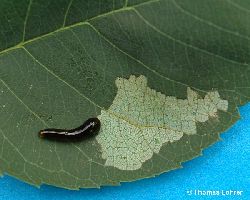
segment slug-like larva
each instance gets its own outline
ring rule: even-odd
[[[67,139],[67,138],[71,139],[78,138],[82,138],[89,137],[96,134],[100,130],[100,126],[101,124],[99,119],[97,118],[90,118],[86,121],[80,126],[74,129],[69,130],[61,129],[56,129],[52,128],[46,129],[39,131],[39,136],[43,138],[54,139],[59,138],[57,139],[63,138]]]

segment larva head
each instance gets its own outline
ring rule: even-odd
[[[39,134],[39,137],[43,138],[45,135],[43,130],[39,131],[38,136]]]
[[[88,131],[92,133],[98,133],[100,129],[101,123],[99,119],[97,118],[89,118],[84,124],[87,126],[89,126],[89,130]]]

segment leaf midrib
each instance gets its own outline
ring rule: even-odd
[[[0,51],[0,56],[12,50],[18,49],[23,47],[27,44],[43,38],[65,30],[71,29],[71,28],[83,25],[91,25],[93,29],[99,33],[100,33],[97,29],[93,27],[93,25],[89,23],[89,22],[98,18],[101,18],[112,14],[121,12],[126,11],[134,11],[145,23],[147,25],[160,34],[170,39],[183,45],[199,51],[206,54],[215,56],[216,57],[230,63],[239,65],[247,67],[249,67],[249,63],[243,63],[230,59],[227,58],[223,56],[215,54],[211,52],[192,45],[177,39],[167,34],[160,30],[152,24],[147,20],[144,17],[135,7],[139,7],[161,1],[159,0],[151,0],[146,2],[141,3],[131,6],[127,7],[123,7],[119,9],[110,11],[93,17],[85,20],[85,21],[80,22],[67,26],[63,26],[60,28],[56,30],[40,36],[31,39],[20,43],[12,47],[10,47],[4,50]],[[124,53],[141,64],[145,67],[145,64],[125,52],[108,40],[109,44],[110,43],[123,53]],[[172,80],[162,75],[149,67],[149,70],[163,78],[167,78],[167,79],[172,81]],[[230,31],[226,31],[224,28],[220,28],[221,31],[224,31],[237,36],[243,36],[241,35],[237,35]],[[203,90],[190,86],[191,87],[199,91],[204,92]],[[187,85],[186,84],[176,81],[179,83],[183,85]],[[218,28],[216,27],[218,26],[213,24],[213,27]],[[201,19],[200,19],[199,20],[203,22],[205,21]],[[206,25],[211,25],[210,23]],[[108,39],[104,37],[106,40]],[[171,1],[175,2],[174,0]]]
[[[60,77],[55,74],[34,57],[24,46],[26,44],[31,42],[35,40],[38,40],[49,35],[51,35],[57,32],[73,28],[73,27],[81,25],[85,25],[89,26],[101,37],[113,47],[131,59],[134,60],[147,69],[158,76],[162,78],[177,84],[192,88],[203,93],[209,92],[208,91],[200,89],[190,85],[169,78],[161,74],[134,57],[129,54],[118,47],[107,38],[101,33],[91,24],[88,22],[81,22],[61,29],[59,29],[55,31],[33,39],[25,42],[21,45],[15,48],[16,49],[24,49],[28,55],[32,58],[47,71],[65,84],[75,91],[76,93],[95,106],[101,109],[105,110],[102,106],[98,105],[75,88],[65,81]],[[204,50],[200,49],[191,45],[186,44],[169,36],[168,36],[145,19],[135,8],[131,7],[130,7],[126,9],[121,9],[117,10],[117,12],[121,12],[125,10],[131,10],[135,12],[147,25],[157,32],[168,38],[169,38],[177,42],[195,49],[204,53],[205,49]],[[160,0],[149,1],[151,2],[149,3],[155,2]],[[205,52],[205,53],[211,54],[213,53],[208,52]],[[110,12],[107,14],[111,14],[115,12]],[[110,114],[115,115],[114,113],[110,113]],[[232,112],[228,114],[232,115]],[[101,16],[106,15],[105,13]],[[138,4],[136,6],[140,5],[142,4]],[[116,116],[114,116],[118,118],[120,117]],[[0,55],[1,57],[1,53],[0,51]],[[226,60],[229,61],[230,63],[230,60]]]
[[[24,45],[40,39],[46,37],[55,33],[70,29],[77,26],[84,25],[90,26],[95,32],[113,47],[137,62],[150,71],[160,77],[172,82],[188,87],[190,87],[198,91],[206,93],[207,91],[191,86],[182,82],[177,81],[164,76],[153,69],[134,57],[129,54],[118,47],[107,38],[95,28],[92,24],[88,22],[97,18],[103,17],[114,13],[126,11],[134,11],[142,20],[147,25],[152,28],[152,29],[165,37],[172,39],[172,40],[181,44],[192,48],[198,51],[212,55],[223,59],[229,62],[236,62],[220,56],[194,46],[173,38],[160,30],[144,18],[144,17],[135,7],[141,6],[152,3],[161,1],[159,0],[152,0],[146,2],[134,5],[135,6],[126,7],[120,8],[122,9],[113,10],[109,12],[101,14],[86,20],[86,21],[73,24],[69,26],[63,27],[52,32],[43,35],[24,42],[22,42],[15,46],[7,49],[1,52],[0,51],[0,55],[11,50],[18,49],[22,48],[23,49],[40,65],[42,66],[54,76],[67,85],[85,99],[91,103],[95,106],[101,108],[99,109],[104,109],[104,108],[98,105],[75,88],[56,75],[36,59],[24,46]],[[240,64],[242,63],[238,63],[236,64]]]
[[[26,41],[22,41],[14,46],[8,48],[1,51],[0,52],[0,56],[3,54],[8,52],[12,50],[18,49],[29,43],[36,41],[43,38],[54,34],[71,28],[79,26],[84,25],[90,21],[95,19],[100,18],[117,13],[124,11],[130,10],[136,7],[145,5],[161,1],[159,0],[151,0],[149,1],[137,4],[132,6],[119,8],[119,9],[114,10],[104,13],[98,15],[85,20],[86,21],[81,21],[67,26],[63,26],[60,28],[48,33],[33,38]],[[24,29],[25,31],[25,28]]]
[[[41,63],[35,58],[33,56],[24,46],[24,45],[40,39],[46,37],[55,33],[63,31],[68,29],[72,29],[74,27],[82,25],[87,25],[91,27],[95,32],[112,46],[121,52],[137,62],[150,71],[158,76],[167,80],[187,87],[191,87],[196,90],[202,92],[206,93],[207,91],[194,87],[189,85],[169,78],[159,73],[139,60],[135,58],[129,54],[118,47],[107,38],[95,28],[92,24],[88,22],[97,18],[103,17],[114,13],[126,11],[126,10],[133,11],[140,17],[145,24],[152,28],[152,29],[165,37],[172,39],[172,40],[181,44],[192,48],[198,51],[212,55],[223,59],[229,62],[234,62],[238,64],[242,64],[237,62],[236,62],[212,53],[194,46],[173,38],[160,30],[144,18],[144,17],[135,7],[144,5],[149,4],[154,2],[158,2],[161,0],[152,0],[146,2],[134,5],[135,6],[126,7],[120,8],[122,9],[113,10],[109,12],[101,14],[86,20],[86,21],[73,24],[69,26],[63,27],[52,32],[43,35],[24,42],[22,42],[15,46],[7,49],[1,52],[0,51],[0,55],[11,50],[22,48],[23,49],[40,65],[41,65],[54,76],[55,76],[61,81],[62,81],[81,96],[95,106],[101,108],[99,109],[104,109],[104,108],[98,105],[90,99],[62,79],[56,75]]]

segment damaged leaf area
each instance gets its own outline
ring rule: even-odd
[[[229,101],[221,99],[217,91],[209,92],[201,100],[196,92],[187,87],[187,100],[178,99],[175,97],[167,96],[147,87],[147,79],[143,76],[136,77],[131,75],[128,80],[120,78],[116,79],[116,84],[118,91],[113,103],[107,111],[101,111],[101,115],[97,117],[102,121],[102,130],[96,139],[102,148],[102,158],[106,160],[104,165],[117,167],[122,170],[135,170],[140,168],[144,162],[152,157],[153,153],[159,153],[163,144],[171,143],[179,140],[185,134],[190,135],[197,134],[196,122],[205,122],[211,117],[217,117],[217,110],[227,111]]]
[[[7,174],[33,185],[47,184],[74,190],[81,188],[97,188],[108,185],[118,185],[122,183],[155,176],[168,171],[182,167],[182,163],[201,155],[203,150],[216,142],[220,141],[220,135],[240,118],[237,107],[250,101],[250,55],[249,51],[250,41],[249,21],[250,17],[250,6],[248,0],[211,0],[207,1],[191,0],[187,1],[179,0],[62,0],[58,1],[44,0],[3,0],[0,7],[0,175]],[[38,132],[47,128],[70,129],[77,127],[90,118],[100,118],[101,128],[98,135],[82,141],[72,141],[66,142],[46,140],[38,137]]]

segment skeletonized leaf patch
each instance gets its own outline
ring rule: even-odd
[[[185,134],[191,135],[196,133],[196,122],[205,122],[211,117],[217,117],[217,110],[221,110],[226,111],[228,107],[228,101],[221,99],[217,91],[208,92],[204,98],[199,98],[198,94],[188,87],[187,90],[187,99],[178,99],[172,96],[167,96],[148,87],[146,76],[140,76],[138,77],[131,75],[129,79],[119,78],[115,81],[118,89],[117,94],[112,104],[107,111],[102,110],[101,115],[97,117],[102,121],[102,127],[100,133],[97,137],[98,142],[102,148],[102,158],[106,159],[105,165],[109,166],[113,166],[122,170],[135,170],[140,168],[144,162],[152,157],[153,153],[158,153],[164,143],[177,141]]]

